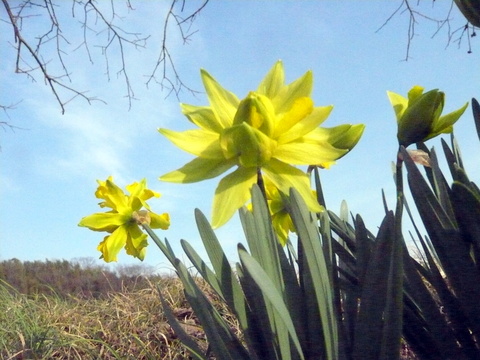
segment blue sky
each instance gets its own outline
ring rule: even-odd
[[[195,225],[193,210],[198,207],[209,217],[213,193],[219,179],[186,185],[158,182],[159,176],[186,163],[193,157],[176,148],[155,130],[160,127],[183,131],[192,127],[180,112],[177,97],[167,96],[158,85],[145,86],[146,76],[153,70],[159,51],[162,25],[168,2],[134,2],[135,11],[125,12],[122,26],[129,30],[152,35],[145,49],[126,49],[126,61],[136,98],[130,110],[125,95],[124,81],[115,75],[120,65],[113,49],[109,56],[112,75],[109,82],[105,75],[105,64],[98,48],[92,47],[94,65],[85,58],[85,50],[81,48],[65,56],[74,81],[72,85],[106,101],[89,105],[79,98],[68,104],[64,116],[49,90],[39,78],[37,84],[21,75],[13,74],[15,55],[8,44],[13,37],[7,24],[0,23],[0,37],[2,49],[0,99],[2,104],[21,102],[9,114],[11,123],[23,129],[0,131],[0,260],[15,258],[23,260],[68,259],[100,256],[95,247],[105,236],[76,226],[83,216],[99,211],[94,193],[97,179],[105,179],[111,174],[121,187],[146,177],[150,187],[163,195],[151,202],[152,209],[157,213],[170,212],[172,228],[158,233],[161,238],[168,237],[179,257],[184,258],[178,240],[187,239],[202,254],[201,246]],[[407,43],[408,17],[406,13],[396,15],[381,31],[375,32],[399,5],[401,1],[271,1],[211,1],[193,25],[198,31],[186,46],[171,28],[169,47],[182,80],[192,88],[202,90],[199,69],[205,68],[225,87],[241,98],[256,86],[277,59],[283,60],[288,83],[311,69],[315,80],[313,98],[317,106],[334,104],[334,109],[324,125],[329,127],[345,123],[365,123],[366,128],[363,138],[354,150],[330,169],[321,173],[327,204],[331,210],[338,211],[342,200],[346,200],[352,213],[361,213],[372,232],[380,223],[383,211],[380,190],[385,190],[391,206],[395,203],[391,164],[396,155],[396,122],[386,94],[387,89],[405,95],[412,86],[418,84],[428,89],[439,88],[447,94],[445,111],[452,111],[479,94],[480,73],[478,69],[480,50],[477,38],[472,38],[473,54],[467,54],[466,39],[460,49],[453,43],[447,47],[447,30],[442,30],[432,39],[437,25],[419,18],[408,61],[404,61]],[[479,146],[470,107],[454,128],[472,178],[478,181],[480,174],[478,160]],[[231,260],[236,260],[236,244],[244,241],[239,222],[237,217],[216,232]],[[162,253],[152,244],[148,247],[145,263],[160,270],[170,268]],[[449,1],[422,4],[420,9],[435,17],[445,16],[449,8]],[[206,96],[200,92],[196,97],[184,91],[179,101],[196,105],[207,105]],[[80,41],[79,25],[71,21],[64,26],[74,40]],[[451,15],[453,29],[466,23],[455,8]],[[131,264],[139,261],[121,253],[118,263]],[[426,144],[441,149],[438,137]],[[41,22],[32,25],[32,29],[40,28]]]

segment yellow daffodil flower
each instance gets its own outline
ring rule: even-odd
[[[106,207],[112,209],[104,213],[96,213],[82,218],[79,225],[95,231],[105,231],[109,233],[99,245],[97,248],[102,254],[101,256],[106,262],[117,261],[117,256],[122,247],[125,247],[127,254],[143,260],[145,256],[145,247],[148,245],[147,240],[147,235],[140,229],[139,225],[146,224],[153,228],[168,229],[170,222],[169,215],[166,213],[159,215],[152,212],[146,201],[153,197],[160,197],[160,194],[151,190],[146,188],[146,180],[144,179],[138,183],[136,182],[126,187],[129,194],[127,195],[114,183],[111,176],[105,181],[97,180],[99,185],[95,193],[95,197],[104,200],[98,204],[102,208]]]
[[[264,182],[265,186],[265,192],[268,206],[272,220],[272,225],[277,235],[281,245],[284,246],[287,242],[288,236],[290,232],[296,232],[295,227],[289,213],[288,214],[286,201],[288,201],[288,196],[280,192],[271,181],[266,178]],[[249,204],[249,209],[251,212],[251,204]],[[311,193],[315,196],[315,191]]]
[[[202,69],[201,76],[211,106],[197,106],[182,104],[182,112],[194,124],[200,128],[181,132],[164,129],[158,131],[177,146],[197,157],[179,169],[161,176],[159,180],[181,183],[190,183],[213,178],[234,167],[234,171],[224,177],[220,182],[215,192],[212,213],[212,227],[219,227],[229,220],[236,210],[243,206],[250,197],[250,189],[257,180],[259,172],[283,193],[288,193],[292,186],[301,194],[311,211],[317,212],[323,210],[311,192],[308,175],[293,165],[318,165],[327,167],[344,155],[357,143],[364,129],[363,125],[343,125],[329,129],[319,127],[326,119],[332,110],[332,106],[315,107],[310,96],[313,84],[313,76],[310,70],[291,84],[285,85],[283,64],[279,61],[273,67],[260,84],[256,91],[252,91],[242,101],[223,87],[209,74]]]
[[[424,88],[419,86],[414,86],[409,92],[407,98],[387,90],[387,94],[396,114],[398,129],[397,137],[400,145],[407,146],[414,143],[426,141],[442,133],[451,133],[453,130],[453,125],[460,117],[468,106],[468,102],[460,108],[448,114],[441,116],[443,110],[445,99],[445,94],[437,89],[423,93]]]

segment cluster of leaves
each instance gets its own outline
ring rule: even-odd
[[[376,236],[366,228],[360,214],[353,219],[353,224],[331,212],[311,214],[298,193],[292,188],[288,209],[298,234],[297,250],[291,245],[285,250],[280,246],[272,226],[270,216],[260,189],[255,186],[252,192],[253,213],[243,210],[240,214],[249,249],[238,245],[240,262],[232,269],[212,229],[201,212],[196,212],[197,225],[209,257],[210,267],[186,241],[182,241],[183,249],[200,274],[237,317],[243,338],[236,335],[197,285],[184,264],[174,254],[168,242],[162,243],[154,234],[150,234],[174,266],[183,283],[186,296],[203,326],[213,352],[220,359],[399,359],[402,340],[422,359],[454,358],[471,359],[480,358],[480,312],[478,305],[480,298],[480,189],[468,179],[454,135],[450,146],[443,140],[442,145],[453,180],[451,187],[439,167],[435,150],[429,151],[422,142],[417,146],[430,154],[432,168],[426,167],[426,179],[404,149],[402,154],[408,173],[408,184],[427,235],[422,236],[401,193],[396,211],[389,210],[385,201],[385,217]],[[168,320],[196,359],[208,359],[209,353],[201,350],[190,336],[180,327],[166,302],[162,301]],[[421,256],[409,254],[402,232],[401,215],[405,208],[414,225]],[[480,107],[474,98],[473,104],[476,126],[480,130]],[[316,176],[317,193],[322,204],[322,192],[319,177]]]
[[[141,275],[150,272],[146,266],[123,266],[116,271],[112,271],[102,266],[89,264],[85,261],[68,261],[64,260],[48,261],[21,261],[17,259],[0,261],[0,280],[4,281],[19,292],[28,295],[55,295],[64,298],[71,296],[86,298],[105,298],[109,293],[149,288],[149,281],[155,281],[159,278],[151,273],[148,279]]]

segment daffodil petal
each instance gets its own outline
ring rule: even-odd
[[[107,190],[106,197],[108,197],[108,200],[115,205],[114,209],[119,213],[123,213],[128,211],[128,201],[126,196],[122,189],[116,185],[113,181],[107,180],[105,184]]]
[[[224,89],[209,73],[204,70],[201,70],[201,76],[212,110],[223,129],[232,125],[232,124],[235,113],[240,102],[236,95]]]
[[[425,141],[434,137],[442,133],[451,133],[453,130],[453,126],[456,121],[461,117],[468,106],[468,101],[464,106],[450,113],[440,117],[437,121],[434,121],[433,128],[429,136],[425,140]]]
[[[285,163],[296,165],[314,165],[336,160],[348,152],[346,151],[348,150],[336,148],[326,142],[320,144],[315,142],[312,143],[301,141],[301,138],[299,141],[278,145],[273,156],[277,159]]]
[[[257,168],[245,168],[239,167],[239,168],[222,179],[216,189],[213,203],[212,214],[212,227],[217,228],[224,224],[232,217],[235,212],[244,205],[251,196],[250,191],[253,185],[257,180]]]
[[[146,201],[153,197],[159,198],[160,194],[154,191],[147,188],[147,184],[146,179],[142,179],[140,183],[136,182],[126,186],[127,190],[130,194],[128,202],[130,207],[133,211],[137,211],[144,207],[147,209],[151,209]]]
[[[107,262],[117,261],[117,256],[121,249],[125,246],[127,238],[127,231],[124,226],[120,226],[110,235],[105,237],[103,241],[97,246],[97,250],[99,250],[102,254],[101,258],[102,258]]]
[[[143,200],[147,200],[153,197],[159,198],[160,194],[159,193],[152,190],[146,188],[146,179],[142,179],[140,183],[136,182],[126,186],[127,191],[129,192],[131,196],[135,196],[140,198]]]
[[[290,216],[287,212],[283,211],[278,213],[277,213],[272,216],[272,224],[278,236],[281,246],[285,246],[287,242],[289,231],[294,232],[295,228]]]
[[[278,113],[283,113],[288,111],[292,106],[295,100],[301,97],[306,97],[310,96],[313,86],[313,75],[311,71],[308,71],[301,77],[290,84],[282,87],[276,96],[272,100],[274,106]]]
[[[144,178],[139,182],[135,182],[131,184],[132,185],[126,187],[128,192],[130,192],[130,196],[128,196],[128,204],[129,208],[133,211],[137,211],[141,209],[143,206],[144,202],[141,198],[144,194],[144,192],[146,188],[146,179]]]
[[[121,214],[114,212],[109,212],[105,213],[95,213],[91,215],[82,218],[77,226],[86,227],[95,231],[113,231],[114,229],[128,221],[129,217],[128,215]]]
[[[143,261],[145,254],[145,248],[148,246],[147,235],[143,233],[137,224],[129,224],[127,228],[128,236],[126,240],[125,247],[126,253],[139,259]]]
[[[223,173],[236,164],[236,159],[225,160],[221,159],[217,160],[213,159],[208,159],[197,157],[179,169],[168,173],[160,177],[160,181],[164,181],[178,183],[191,183],[213,178]]]
[[[313,100],[308,97],[302,97],[295,100],[292,106],[278,121],[277,125],[275,129],[274,137],[278,137],[279,135],[284,133],[311,114],[313,110]]]
[[[333,108],[333,106],[323,106],[321,107],[315,107],[311,113],[306,117],[297,123],[282,134],[277,131],[275,132],[278,137],[278,143],[286,143],[294,141],[316,129],[327,119]]]
[[[146,186],[146,179],[144,178],[139,182],[135,182],[131,184],[126,186],[127,191],[129,192],[131,196],[137,197],[141,196],[142,192],[145,190]]]
[[[194,155],[211,159],[219,159],[224,157],[219,143],[219,134],[201,129],[187,130],[188,131],[179,132],[166,129],[159,129],[158,131],[178,147]]]
[[[399,94],[393,92],[387,91],[387,94],[396,116],[397,122],[398,123],[408,106],[408,99],[404,97]]]
[[[416,85],[409,90],[408,95],[408,101],[409,105],[410,105],[418,99],[423,94],[424,88],[418,85]]]
[[[151,219],[150,226],[151,228],[156,229],[160,228],[161,229],[166,230],[169,228],[170,224],[170,217],[168,213],[158,214],[151,212],[149,214]]]
[[[214,113],[210,107],[202,106],[197,106],[185,104],[181,104],[182,113],[193,123],[201,128],[205,130],[219,133],[223,130],[223,126],[216,118]]]
[[[323,207],[318,202],[312,193],[308,176],[302,171],[290,165],[275,159],[271,159],[271,161],[262,168],[263,172],[279,190],[286,194],[289,193],[290,188],[295,188],[300,194],[306,203],[310,211],[317,212],[323,211]]]
[[[280,90],[284,85],[284,72],[283,65],[281,61],[277,61],[267,74],[258,87],[257,92],[266,96],[272,99],[277,95]]]
[[[321,131],[326,133],[328,138],[328,142],[332,145],[337,148],[351,150],[357,144],[363,133],[365,128],[365,124],[358,124],[352,125],[348,124],[344,124],[335,127],[329,128],[319,128]]]

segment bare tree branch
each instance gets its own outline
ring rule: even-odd
[[[79,97],[90,103],[94,101],[104,101],[94,96],[87,95],[87,91],[80,91],[74,84],[75,80],[65,56],[80,49],[86,52],[85,59],[94,64],[94,48],[99,48],[105,63],[105,75],[109,82],[113,74],[122,79],[125,85],[125,93],[130,109],[135,98],[134,86],[129,75],[126,53],[128,47],[138,50],[145,47],[150,36],[135,32],[128,32],[117,23],[124,20],[116,10],[117,3],[113,0],[107,3],[93,0],[71,0],[70,20],[65,9],[60,9],[66,4],[52,0],[27,0],[21,1],[1,0],[6,12],[6,20],[11,25],[14,41],[10,43],[15,51],[15,72],[26,76],[35,83],[39,74],[51,91],[63,114],[66,110],[66,105],[72,100]],[[192,25],[197,16],[207,4],[209,0],[204,0],[199,7],[186,17],[182,17],[187,1],[173,0],[165,21],[160,55],[156,65],[148,80],[147,85],[153,80],[161,85],[162,89],[168,89],[167,96],[173,92],[178,97],[183,88],[195,94],[193,89],[189,88],[181,79],[172,54],[167,46],[168,22],[176,25],[185,45],[196,31],[192,31]],[[82,38],[79,44],[75,44],[74,35],[64,33],[65,28],[73,28],[64,26],[65,22],[78,19]],[[32,33],[30,25],[33,21],[41,21],[43,26],[48,27],[40,34]],[[135,11],[130,0],[126,0],[126,8],[130,11]],[[157,70],[162,72],[157,82]],[[1,108],[8,109],[9,105]]]
[[[99,19],[106,27],[107,37],[107,43],[99,46],[102,50],[102,55],[104,56],[106,67],[106,76],[110,82],[110,68],[108,52],[114,43],[118,45],[121,64],[121,68],[116,72],[117,76],[123,77],[125,83],[126,91],[125,96],[128,100],[130,110],[132,102],[135,98],[135,94],[127,71],[127,66],[125,58],[125,46],[129,45],[137,49],[145,47],[150,35],[144,36],[139,33],[128,32],[115,25],[114,21],[118,16],[115,9],[114,0],[110,0],[111,14],[111,19],[107,19],[106,16],[96,5],[94,1],[90,0],[83,5],[83,15],[82,26],[84,29],[84,40],[82,44],[86,49],[91,62],[93,62],[90,53],[87,37],[87,29],[94,31],[88,26],[89,18],[92,12],[96,24]],[[127,2],[127,6],[132,9],[130,2]],[[93,31],[97,36],[100,32]],[[75,3],[82,3],[79,1],[75,0]]]
[[[52,76],[47,69],[47,63],[41,59],[38,51],[43,43],[50,40],[50,32],[56,29],[57,33],[56,38],[58,38],[58,33],[59,29],[56,20],[54,12],[48,10],[53,10],[53,7],[49,8],[47,1],[45,7],[49,12],[49,15],[52,22],[52,27],[50,31],[39,37],[38,43],[35,50],[31,45],[23,36],[19,21],[21,21],[21,12],[25,7],[25,3],[20,8],[19,13],[15,15],[7,0],[1,0],[4,6],[11,23],[14,33],[14,41],[17,54],[15,72],[25,74],[33,80],[36,79],[30,74],[36,70],[40,70],[43,75],[45,81],[49,86],[61,108],[63,114],[65,111],[65,105],[69,100],[62,100],[58,91],[58,86],[67,90],[73,93],[73,98],[79,96],[90,102],[96,99],[87,97],[84,92],[80,92],[65,84],[62,80],[63,76],[69,77],[65,67],[59,49],[58,54],[65,71],[65,74],[61,76]],[[38,67],[30,67],[26,68],[21,65],[26,63],[22,58],[23,48],[29,54]]]
[[[167,96],[173,92],[178,99],[182,90],[185,89],[194,95],[199,92],[187,86],[181,79],[178,72],[171,54],[168,48],[167,41],[168,27],[171,20],[175,22],[177,29],[180,33],[183,43],[186,44],[191,40],[191,37],[198,31],[192,31],[192,24],[197,16],[206,6],[209,0],[204,0],[203,4],[189,15],[184,18],[174,10],[179,0],[173,0],[164,22],[163,35],[161,50],[156,64],[147,82],[147,86],[153,81],[159,84],[162,88],[168,90]],[[185,8],[185,0],[182,0],[180,12],[183,12]],[[169,70],[174,74],[171,78]],[[158,72],[160,74],[157,79]]]
[[[9,111],[15,109],[18,104],[19,103],[14,103],[16,104],[4,105],[0,105],[0,108],[4,113],[7,119],[10,120]],[[11,124],[10,122],[6,121],[0,121],[0,127],[5,131],[7,128],[13,131],[15,131],[15,129],[19,129],[26,130],[24,129],[19,127]]]
[[[471,48],[470,37],[474,37],[476,34],[473,26],[467,22],[467,24],[459,27],[454,30],[451,27],[451,14],[454,7],[453,0],[446,15],[440,19],[435,18],[428,16],[421,12],[414,9],[409,0],[401,0],[400,5],[386,20],[376,31],[377,32],[381,31],[396,15],[407,13],[409,18],[409,21],[407,29],[407,39],[406,52],[404,60],[407,61],[410,57],[411,45],[416,34],[416,26],[419,23],[418,18],[422,18],[424,20],[435,23],[437,27],[436,31],[433,33],[432,38],[438,35],[443,28],[447,27],[447,34],[448,38],[446,48],[453,42],[457,43],[460,48],[463,37],[466,35],[468,40],[468,53],[471,53]],[[453,37],[459,33],[458,39]],[[434,4],[436,0],[432,0],[432,4]],[[420,3],[417,0],[417,5]]]

